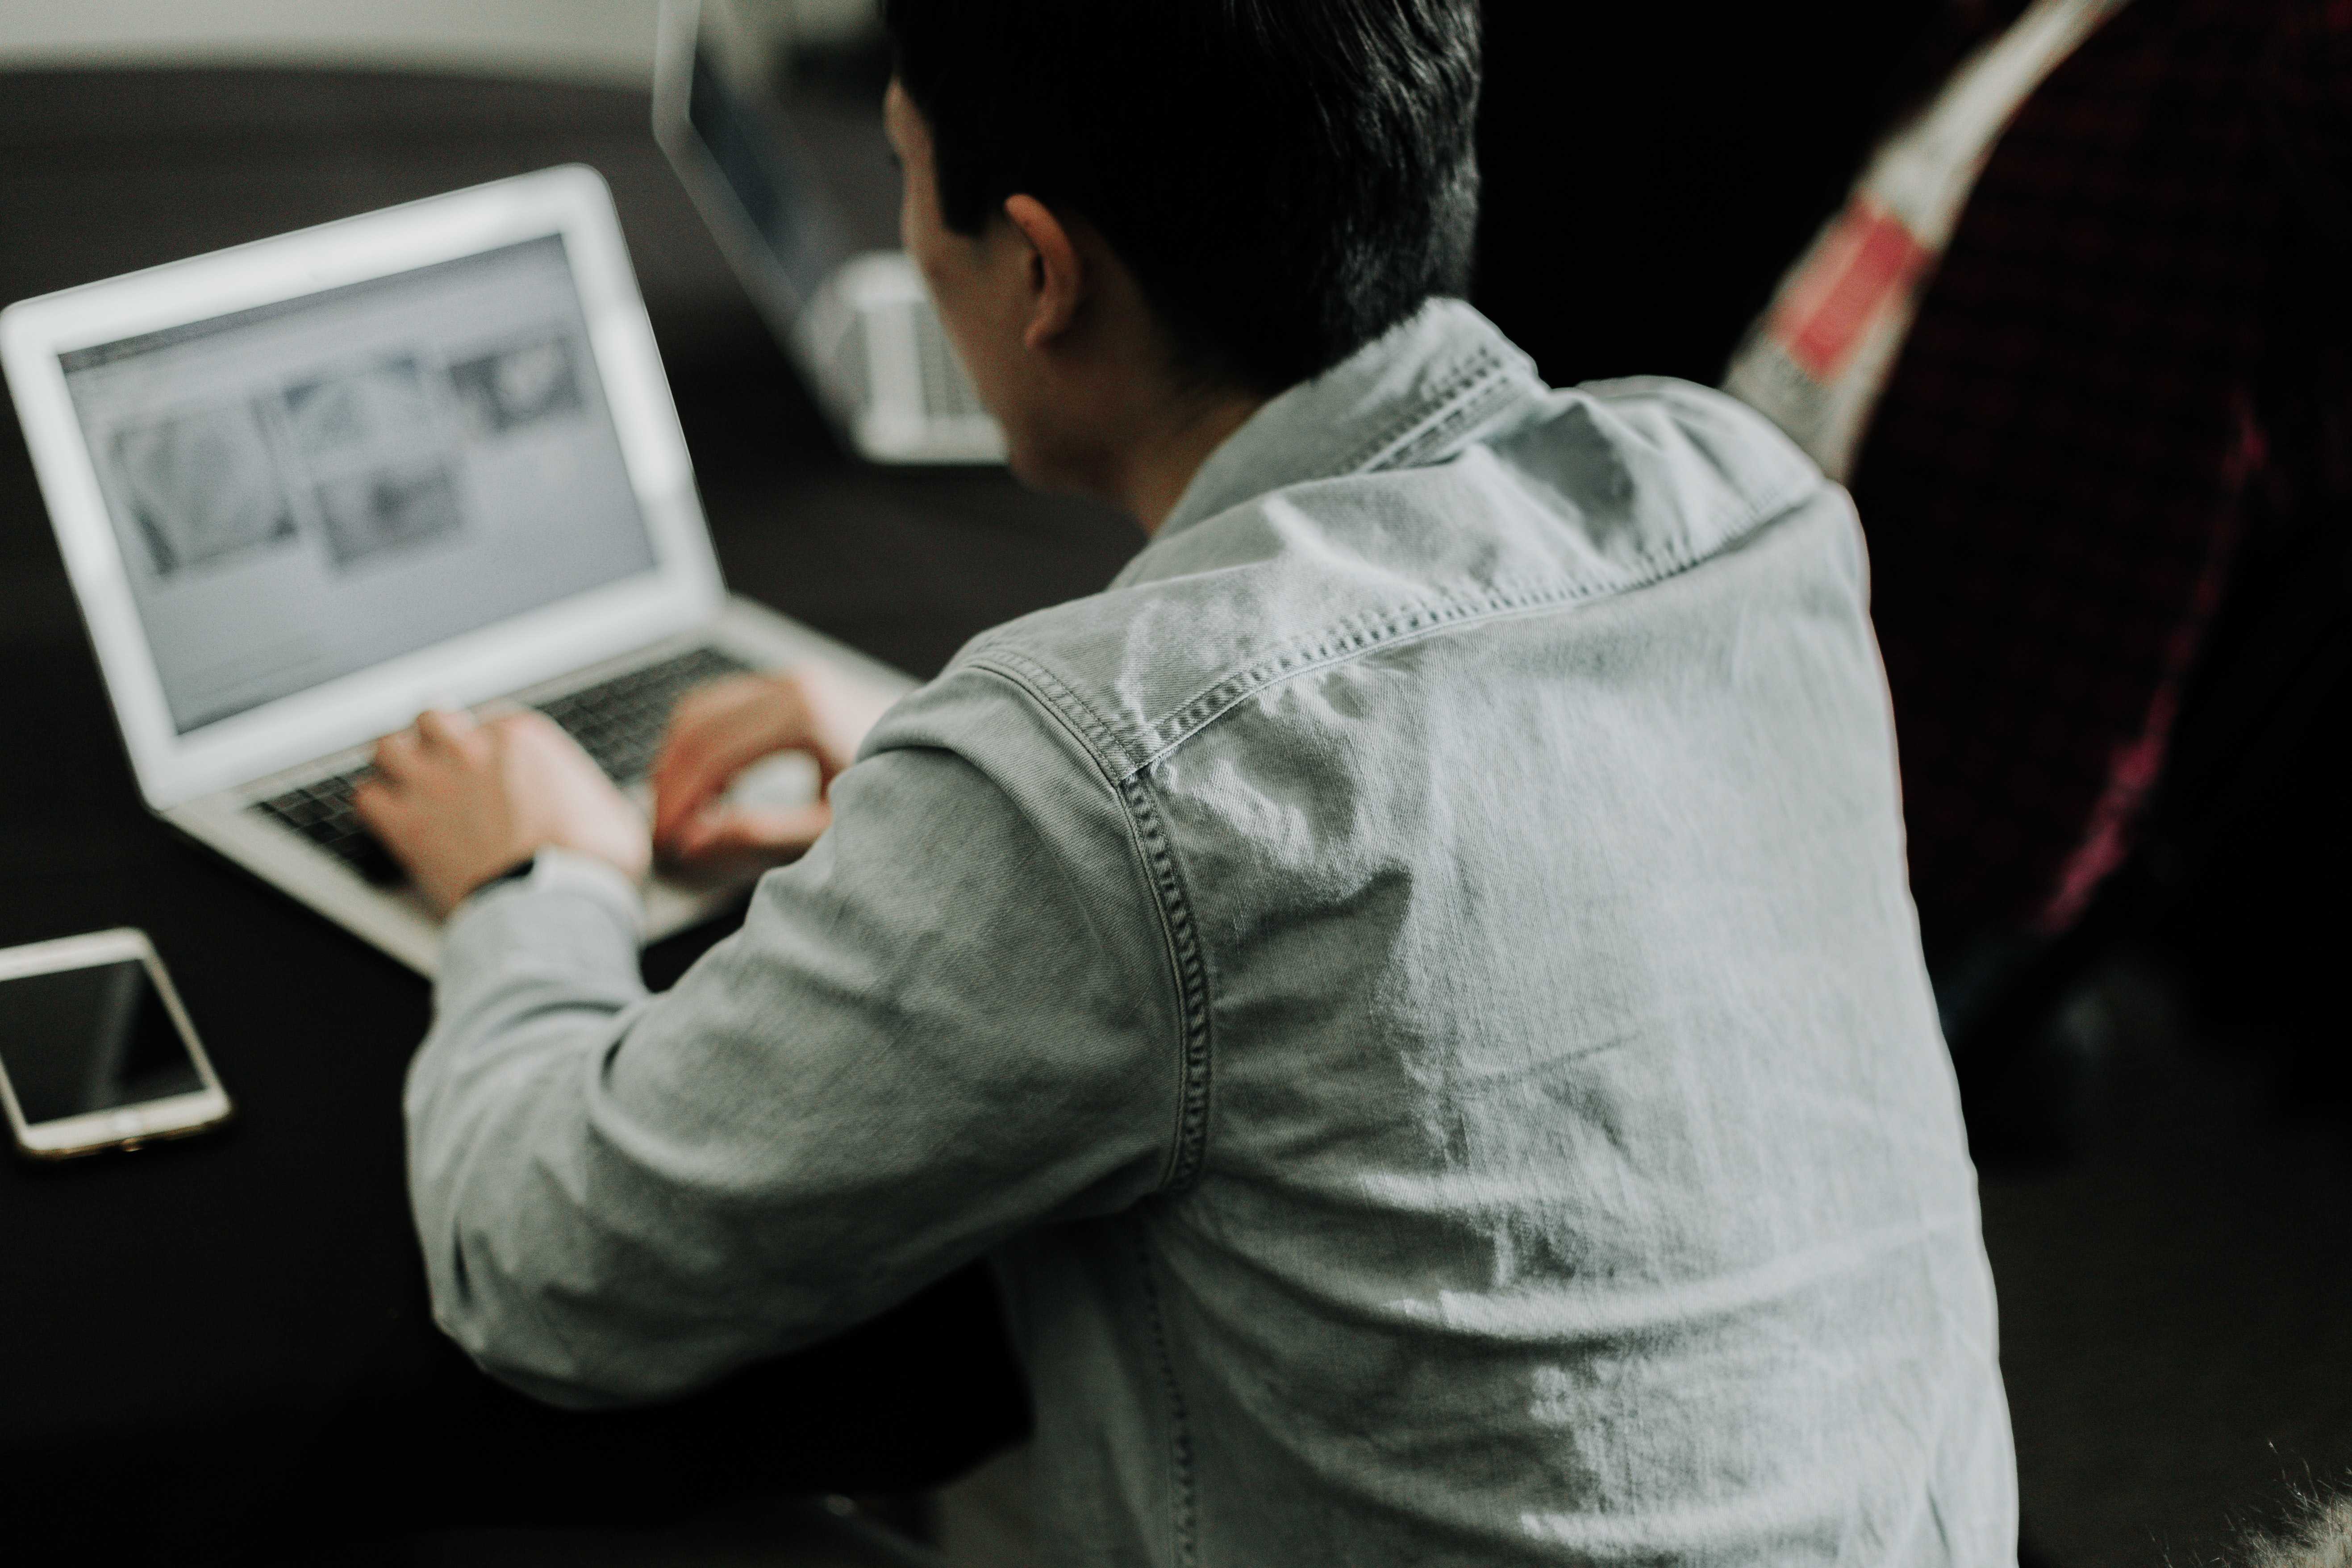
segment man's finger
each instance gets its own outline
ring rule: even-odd
[[[668,721],[668,731],[674,734],[689,731],[716,713],[725,710],[740,699],[733,693],[730,682],[721,681],[691,689],[674,704]]]
[[[566,748],[576,746],[568,731],[546,714],[535,709],[523,709],[502,715],[487,727],[491,733],[509,739],[527,737],[535,743],[545,744],[552,743]]]
[[[654,830],[657,840],[667,840],[704,811],[723,789],[727,775],[715,756],[706,749],[682,757],[667,759],[656,768],[652,780],[655,796]]]
[[[666,779],[684,779],[691,770],[699,767],[709,748],[711,732],[707,729],[675,721],[664,735],[657,749],[656,761],[650,774],[658,795]]]
[[[419,763],[419,736],[410,729],[384,737],[378,742],[373,753],[373,766],[379,773],[395,783],[414,773]]]
[[[652,774],[656,798],[655,826],[657,841],[667,842],[718,796],[744,767],[777,752],[805,746],[811,739],[809,705],[797,682],[790,678],[745,674],[697,689],[677,707]]]
[[[746,766],[789,746],[778,740],[772,731],[755,731],[748,728],[731,734],[704,739],[703,742],[656,767],[654,774],[656,837],[666,837],[676,832],[710,804]]]
[[[443,747],[462,750],[465,739],[478,730],[478,724],[470,713],[460,710],[431,710],[420,714],[415,722],[415,731],[427,747]]]
[[[773,694],[765,688],[730,680],[694,690],[674,709],[665,733],[661,749],[663,760],[689,766],[700,763],[734,732],[757,724],[763,718],[772,718]]]
[[[655,829],[657,840],[665,841],[687,829],[697,819],[707,815],[741,769],[770,752],[764,748],[744,748],[739,751],[704,753],[691,763],[655,778],[656,803]]]
[[[352,809],[362,824],[382,839],[397,827],[401,805],[395,791],[380,777],[368,777],[359,782],[352,791]]]

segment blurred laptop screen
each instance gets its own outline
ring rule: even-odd
[[[779,138],[744,95],[731,87],[699,40],[693,52],[688,118],[728,187],[795,295],[794,308],[806,307],[842,257],[818,204],[810,198],[804,179]]]
[[[622,458],[562,237],[554,236],[60,355],[60,363],[124,558],[127,576],[174,726],[182,733],[545,605],[656,569],[655,551]]]

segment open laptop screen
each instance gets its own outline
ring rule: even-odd
[[[120,543],[131,594],[175,729],[181,733],[593,588],[654,570],[656,559],[608,410],[562,238],[553,236],[58,356]]]
[[[792,291],[795,309],[806,307],[842,258],[841,248],[803,172],[796,168],[791,153],[746,97],[730,84],[700,38],[692,48],[688,120],[731,195]]]

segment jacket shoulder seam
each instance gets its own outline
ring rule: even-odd
[[[1248,698],[1293,677],[1360,658],[1379,649],[1509,616],[1567,608],[1586,601],[1636,591],[1694,569],[1816,500],[1823,489],[1818,482],[1809,482],[1801,491],[1760,503],[1704,553],[1679,546],[1638,553],[1632,570],[1608,579],[1559,578],[1521,584],[1501,582],[1486,591],[1376,610],[1333,624],[1277,648],[1203,689],[1160,719],[1143,723],[1132,737],[1119,737],[1121,758],[1130,771],[1148,770]]]
[[[1157,1190],[1180,1190],[1193,1182],[1203,1159],[1207,1135],[1210,1067],[1210,1014],[1207,970],[1189,896],[1172,845],[1147,784],[1136,770],[1115,771],[1103,751],[1117,739],[1098,712],[1049,670],[1014,650],[997,649],[966,666],[1014,687],[1084,744],[1118,799],[1133,865],[1147,887],[1160,927],[1178,1027],[1175,1056],[1178,1075],[1175,1118]]]
[[[1181,1074],[1176,1142],[1163,1190],[1180,1191],[1192,1184],[1204,1161],[1208,1137],[1213,1065],[1212,1016],[1209,972],[1181,865],[1144,773],[1137,772],[1121,780],[1119,788],[1130,817],[1141,834],[1146,864],[1171,944],[1180,1008]]]

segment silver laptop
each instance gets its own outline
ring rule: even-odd
[[[620,784],[640,792],[671,704],[686,687],[733,671],[824,658],[894,693],[906,679],[722,588],[675,411],[605,184],[592,170],[548,170],[26,301],[0,312],[0,358],[144,800],[162,817],[424,973],[436,966],[438,922],[352,817],[349,797],[373,741],[429,706],[535,705],[562,722]],[[661,880],[646,889],[649,939],[710,915],[740,889]],[[807,795],[814,778],[785,764],[749,785],[771,802]]]
[[[1003,430],[984,409],[948,342],[916,267],[902,250],[868,247],[846,205],[831,197],[825,171],[788,121],[772,111],[765,88],[770,62],[734,35],[722,0],[667,0],[662,10],[653,102],[655,135],[764,319],[849,444],[869,460],[896,463],[995,463],[1005,456]]]

